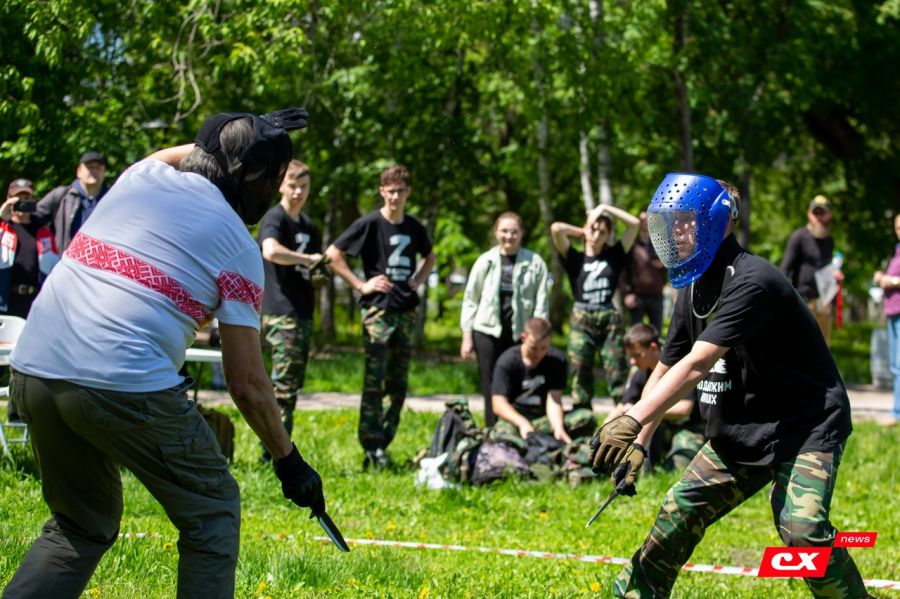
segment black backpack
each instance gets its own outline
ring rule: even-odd
[[[472,434],[477,428],[468,406],[467,399],[460,399],[445,403],[447,408],[437,425],[426,457],[436,457],[444,453],[452,453],[461,439]]]

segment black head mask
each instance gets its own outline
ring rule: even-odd
[[[221,181],[216,182],[226,199],[246,224],[251,225],[257,223],[268,208],[279,185],[285,168],[292,156],[292,146],[288,131],[305,128],[307,124],[308,113],[302,107],[276,111],[259,116],[248,113],[221,113],[208,118],[202,125],[195,139],[195,145],[212,155],[223,172],[228,175]],[[230,165],[220,142],[220,135],[224,126],[230,122],[241,118],[251,118],[253,125],[253,139],[238,158],[237,162]]]

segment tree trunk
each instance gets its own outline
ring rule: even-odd
[[[607,130],[605,123],[601,123],[598,128],[598,195],[600,204],[608,205],[612,205],[611,178],[611,155],[606,132]]]
[[[691,119],[687,87],[683,73],[677,64],[685,43],[687,23],[687,4],[681,0],[670,0],[669,9],[673,14],[674,25],[673,38],[673,60],[676,64],[673,68],[672,75],[678,111],[678,131],[681,150],[681,167],[686,172],[694,172],[692,142]]]
[[[590,167],[589,140],[589,136],[587,132],[581,130],[579,142],[580,170],[580,179],[584,205],[587,213],[595,206],[592,189]]]
[[[320,288],[319,297],[320,330],[326,339],[334,339],[336,335],[334,313],[334,309],[336,297],[333,277],[328,277],[327,283]],[[329,246],[334,236],[335,210],[333,201],[327,201],[324,218],[322,234],[322,239],[323,249]]]
[[[541,117],[537,127],[538,170],[539,186],[539,206],[544,233],[549,240],[551,237],[551,226],[554,221],[554,217],[550,197],[549,150],[549,132],[550,128],[548,106],[548,98],[540,52],[534,59],[533,68]],[[549,265],[553,281],[550,298],[550,320],[555,330],[561,331],[564,318],[565,300],[563,293],[563,270],[559,260],[554,256]],[[539,28],[534,25],[535,34],[539,36]]]

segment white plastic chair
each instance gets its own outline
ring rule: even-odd
[[[9,443],[16,443],[24,445],[28,442],[28,429],[26,424],[21,422],[0,422],[0,444],[4,453],[9,452]],[[0,343],[9,346],[14,346],[26,322],[23,318],[7,315],[0,315]],[[9,393],[8,387],[1,387],[0,392],[0,397],[8,397]],[[7,438],[7,431],[13,434]]]

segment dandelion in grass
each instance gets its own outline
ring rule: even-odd
[[[99,588],[94,587],[89,590],[88,593],[91,597],[98,597],[102,594]]]
[[[173,547],[173,545],[171,542],[167,542],[162,545],[163,552],[164,551],[171,551]]]
[[[542,511],[538,513],[538,518],[541,520],[547,520],[548,516],[546,512]]]
[[[267,585],[266,581],[260,581],[257,588],[257,594],[262,595],[265,591],[267,587]]]
[[[365,531],[364,536],[368,539],[373,539],[374,537],[374,533],[371,531]]]
[[[599,582],[595,581],[590,584],[590,590],[596,593],[600,592],[601,588],[601,586]]]
[[[423,586],[420,590],[418,594],[418,599],[425,599],[429,597],[430,591],[428,586]]]
[[[388,531],[392,531],[397,529],[397,525],[393,522],[389,522],[386,526],[386,530]]]

